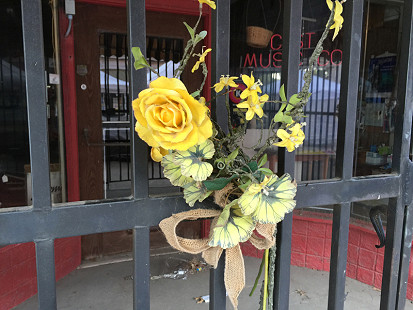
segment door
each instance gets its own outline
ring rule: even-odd
[[[131,196],[130,149],[130,140],[129,123],[130,113],[128,89],[127,59],[129,54],[126,35],[126,9],[86,4],[78,4],[74,22],[78,123],[79,153],[80,200],[89,200],[126,197]],[[147,54],[150,65],[170,78],[177,61],[181,59],[184,43],[189,39],[189,35],[183,23],[195,24],[198,17],[159,12],[147,11]],[[132,230],[82,236],[82,258],[88,259],[111,254],[115,254],[132,250]],[[168,184],[162,178],[158,164],[151,162],[148,166],[148,172],[152,182],[154,194],[159,192],[159,187]],[[202,76],[201,72],[192,73],[187,69],[181,76],[191,93],[201,82]],[[186,233],[197,237],[200,231],[200,223],[192,223],[185,227]],[[148,81],[154,79],[157,75],[148,73]],[[158,240],[156,229],[153,229],[152,238]],[[191,62],[187,68],[192,67]]]

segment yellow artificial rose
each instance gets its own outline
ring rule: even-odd
[[[212,136],[212,123],[207,114],[208,108],[203,104],[193,98],[188,92],[185,86],[179,79],[173,78],[160,77],[151,82],[149,88],[140,92],[138,98],[133,101],[133,108],[135,117],[137,121],[135,129],[139,136],[143,140],[150,146],[154,148],[162,148],[166,150],[186,150],[195,145],[202,143]]]

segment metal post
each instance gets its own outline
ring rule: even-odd
[[[35,211],[45,211],[51,209],[49,162],[48,135],[46,105],[46,90],[44,54],[42,15],[42,11],[41,0],[21,0],[22,12],[22,20],[25,68],[29,134],[32,186],[32,193],[33,207]]]
[[[135,120],[131,112],[131,128],[131,151],[133,195],[135,199],[148,197],[149,186],[148,177],[148,147],[146,143],[141,140],[135,132]],[[128,34],[128,51],[133,47],[140,47],[143,55],[146,55],[146,25],[145,0],[137,1],[131,0],[127,0]],[[129,58],[128,62],[130,73],[130,85],[129,90],[131,100],[136,99],[138,96],[139,92],[147,87],[147,79],[146,70],[142,69],[138,71],[134,69],[134,59],[131,53],[129,52]]]
[[[35,242],[36,248],[36,259],[37,275],[38,297],[38,310],[49,310],[56,309],[56,293],[55,276],[55,272],[54,239],[46,239],[44,240],[40,240]]]
[[[141,309],[150,310],[150,250],[149,227],[134,227],[134,239],[133,250],[134,262],[133,285],[133,309],[136,310],[143,310]]]

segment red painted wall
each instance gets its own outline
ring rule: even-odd
[[[325,271],[329,271],[330,265],[331,245],[332,221],[328,220],[309,217],[294,216],[292,235],[292,243],[291,264],[296,266]],[[381,287],[384,253],[384,248],[378,249],[374,246],[380,243],[375,231],[356,225],[350,223],[349,232],[349,238],[347,264],[347,276],[351,278],[380,289]],[[264,251],[259,251],[249,243],[244,243],[242,247],[243,254],[247,256],[257,257],[261,258]],[[407,298],[413,301],[413,257],[411,257],[407,291]]]
[[[7,246],[0,249],[0,310],[9,310],[37,293],[37,286],[35,248],[34,243],[26,243]],[[56,281],[69,273],[77,267],[81,263],[80,248],[80,237],[73,237],[71,238],[57,239],[55,243]]]

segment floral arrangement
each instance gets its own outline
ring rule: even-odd
[[[259,276],[263,268],[265,273],[261,297],[261,309],[266,309],[267,304],[272,308],[272,294],[274,282],[275,238],[276,224],[284,219],[285,214],[292,211],[296,204],[295,198],[297,187],[289,174],[278,176],[266,166],[267,160],[266,150],[272,146],[285,147],[290,153],[301,145],[305,138],[303,130],[303,108],[310,98],[309,87],[311,82],[313,65],[323,50],[322,45],[331,29],[335,29],[333,39],[337,36],[343,22],[341,2],[326,0],[331,13],[325,29],[309,61],[309,68],[304,76],[305,83],[301,91],[287,99],[283,85],[279,92],[280,101],[269,101],[268,94],[262,94],[262,83],[254,78],[253,74],[240,76],[246,87],[240,95],[242,102],[237,105],[241,125],[234,127],[228,96],[232,89],[237,88],[236,77],[223,76],[213,87],[217,95],[225,96],[228,115],[228,132],[224,131],[211,117],[205,99],[201,96],[208,72],[205,59],[211,49],[203,49],[201,54],[194,54],[195,47],[208,35],[206,31],[196,32],[201,17],[203,4],[216,8],[213,0],[199,0],[199,20],[194,27],[184,23],[191,37],[186,46],[183,57],[172,78],[160,76],[148,63],[138,47],[132,48],[135,69],[147,68],[157,74],[158,78],[150,83],[149,88],[142,90],[133,102],[133,108],[136,121],[135,129],[141,139],[151,146],[151,156],[154,161],[161,162],[164,174],[174,186],[182,187],[185,201],[191,207],[211,196],[215,203],[213,208],[204,207],[180,213],[162,221],[159,225],[172,247],[190,253],[201,253],[208,263],[216,267],[221,254],[225,249],[225,285],[233,307],[237,308],[237,299],[246,282],[243,259],[239,244],[249,240],[256,248],[265,250]],[[249,122],[254,119],[260,120],[264,115],[262,107],[266,102],[277,102],[281,107],[270,122],[268,138],[254,147],[255,153],[251,158],[247,155],[242,146]],[[176,235],[176,227],[182,220],[193,220],[213,217],[209,238],[198,240],[186,239]],[[179,77],[192,56],[199,57],[191,72],[202,69],[204,79],[198,90],[191,95]]]

